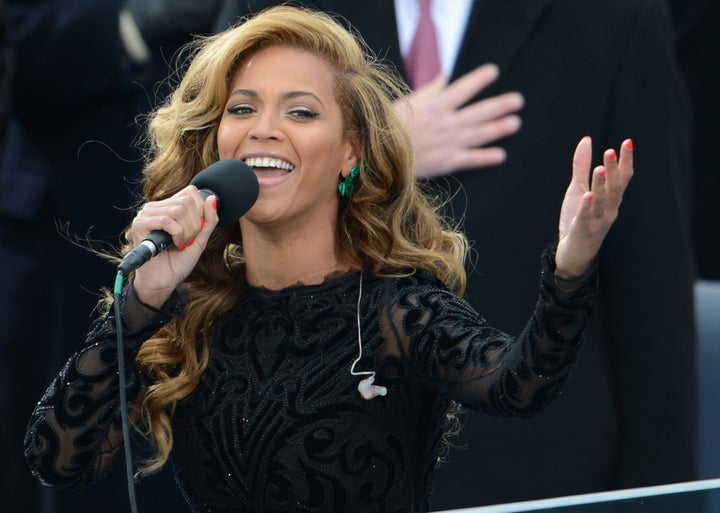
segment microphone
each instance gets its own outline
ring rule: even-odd
[[[257,199],[259,192],[259,186],[257,178],[253,170],[240,159],[226,159],[215,162],[196,175],[190,183],[198,188],[203,200],[212,195],[216,195],[218,202],[217,211],[219,218],[218,226],[225,226],[234,223],[251,208]],[[118,267],[118,271],[126,276],[172,244],[172,237],[163,230],[154,230],[143,241],[126,255]]]

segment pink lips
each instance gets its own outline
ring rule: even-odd
[[[265,186],[266,187],[273,186],[285,181],[290,173],[289,171],[281,170],[276,170],[276,169],[264,171],[259,171],[255,168],[255,173],[258,179],[258,182],[261,187]]]

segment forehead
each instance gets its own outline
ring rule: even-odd
[[[246,88],[254,83],[261,83],[266,86],[271,85],[280,88],[304,89],[309,88],[316,92],[333,95],[333,86],[335,73],[331,65],[321,58],[308,51],[291,47],[273,46],[256,51],[247,57],[239,66],[233,78],[232,84],[234,88],[241,84]]]

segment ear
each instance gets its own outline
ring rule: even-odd
[[[341,173],[344,178],[349,175],[351,169],[355,166],[359,165],[361,152],[359,143],[354,136],[346,135],[345,146],[341,168]]]

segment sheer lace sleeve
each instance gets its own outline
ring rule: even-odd
[[[83,345],[67,362],[59,374],[50,385],[34,410],[25,435],[25,455],[32,472],[46,485],[73,486],[87,484],[107,472],[121,454],[123,441],[119,407],[119,388],[115,318],[111,312],[96,321]],[[122,293],[121,312],[125,345],[125,356],[128,404],[135,403],[141,396],[143,388],[143,375],[134,359],[141,344],[182,309],[182,300],[176,295],[159,311],[142,304],[129,284]]]
[[[554,255],[548,250],[543,255],[539,298],[532,316],[525,328],[516,338],[491,327],[468,303],[441,287],[400,287],[386,311],[384,332],[389,333],[387,351],[404,353],[428,387],[472,409],[503,416],[529,416],[537,413],[559,394],[569,377],[580,350],[582,337],[591,313],[597,288],[597,265],[569,292],[559,288],[554,276]]]

